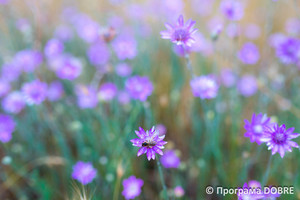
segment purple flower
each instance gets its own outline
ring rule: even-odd
[[[286,36],[284,34],[280,33],[276,33],[272,34],[269,38],[269,41],[268,42],[270,46],[274,48],[278,48],[282,43],[286,41]]]
[[[12,62],[14,63],[7,63],[3,65],[2,64],[1,71],[1,79],[5,80],[9,82],[16,81],[19,77],[21,73],[21,69],[22,70],[17,64],[17,63]]]
[[[84,185],[85,185],[93,181],[93,180],[97,175],[97,171],[90,162],[88,162],[78,161],[73,167],[72,178],[78,181]]]
[[[123,105],[126,105],[130,103],[130,95],[125,91],[120,91],[118,95],[118,102]]]
[[[132,69],[128,64],[124,63],[121,63],[116,66],[116,71],[117,75],[121,76],[119,77],[124,77],[128,76],[132,73]]]
[[[221,76],[220,74],[221,81],[224,86],[228,88],[233,86],[236,82],[236,76],[232,70],[227,68],[228,69],[222,69],[221,72]]]
[[[191,46],[195,41],[195,39],[191,36],[198,30],[193,28],[196,22],[189,19],[186,23],[185,25],[184,20],[184,19],[182,15],[180,15],[175,25],[170,25],[172,24],[166,23],[165,25],[167,29],[166,31],[162,31],[161,33],[161,37],[164,39],[170,39],[171,41],[172,42],[178,45],[180,45]]]
[[[32,72],[42,63],[43,59],[42,55],[40,52],[33,50],[27,49],[29,50],[24,50],[20,51],[15,55],[14,60],[15,64],[19,66],[23,71],[28,72]]]
[[[216,97],[218,93],[218,85],[214,78],[211,77],[213,76],[207,75],[208,76],[202,75],[204,76],[197,77],[193,79],[190,81],[190,85],[192,89],[193,94],[195,97],[199,97],[202,99],[211,99]]]
[[[238,200],[245,200],[247,199],[256,200],[264,198],[264,195],[262,190],[261,185],[259,182],[255,181],[249,181],[249,185],[246,183],[244,183],[243,188],[238,188],[238,194],[237,192]]]
[[[157,153],[161,155],[163,155],[162,148],[163,150],[164,146],[167,142],[163,141],[165,135],[160,136],[158,132],[155,129],[155,127],[153,127],[148,131],[147,129],[146,132],[143,128],[139,127],[139,131],[135,131],[136,135],[140,138],[133,139],[130,141],[134,144],[132,145],[135,146],[140,147],[139,152],[138,150],[137,156],[139,156],[146,153],[147,157],[148,160],[155,159],[155,153]]]
[[[55,63],[56,73],[58,77],[62,79],[73,80],[77,78],[81,73],[82,69],[82,64],[79,59],[76,58],[68,55],[63,55],[65,56],[61,56],[59,60]]]
[[[59,100],[62,96],[64,91],[63,86],[59,81],[55,81],[51,83],[48,88],[47,95],[49,101],[55,101]]]
[[[73,36],[73,32],[72,31],[68,26],[64,25],[61,25],[57,27],[55,31],[55,37],[61,40],[62,41],[66,41],[70,40]]]
[[[126,90],[130,95],[133,99],[137,99],[141,101],[146,101],[148,96],[150,96],[151,95],[153,90],[153,86],[148,77],[134,76],[126,80],[125,85]]]
[[[137,54],[137,43],[136,41],[131,35],[127,34],[122,34],[124,35],[120,35],[113,41],[112,46],[117,56],[120,60],[131,59],[135,58]]]
[[[99,99],[103,101],[110,101],[116,96],[117,92],[117,88],[115,84],[113,83],[108,82],[103,84],[102,84],[99,90],[98,95]]]
[[[181,196],[182,198],[185,193],[184,189],[180,186],[176,186],[174,189],[174,193],[175,197],[180,198]]]
[[[167,131],[167,128],[162,124],[157,124],[156,127],[156,129],[159,133],[159,135],[165,135]]]
[[[85,15],[80,15],[75,23],[76,23],[76,29],[79,37],[83,39],[85,41],[89,43],[95,42],[98,39],[99,35],[99,25],[87,16]]]
[[[141,191],[141,187],[143,186],[144,182],[142,179],[139,179],[134,176],[130,176],[130,177],[124,180],[123,179],[123,183],[124,191],[123,189],[122,194],[126,200],[133,199],[140,195]]]
[[[267,145],[269,150],[272,150],[272,155],[273,155],[278,152],[283,159],[284,156],[286,151],[292,152],[292,147],[299,148],[299,145],[295,142],[290,140],[296,138],[300,135],[299,133],[293,133],[294,129],[293,127],[286,130],[286,128],[285,124],[284,124],[280,126],[276,123],[271,126],[267,126],[264,131],[264,135],[261,139],[262,142],[266,142],[266,146]]]
[[[5,97],[2,102],[2,108],[7,112],[13,113],[16,114],[23,110],[24,106],[25,108],[26,103],[22,93],[18,91],[13,91],[15,92],[12,92]]]
[[[259,51],[255,44],[248,42],[249,43],[245,43],[240,51],[239,50],[238,56],[241,61],[245,64],[252,65],[256,64],[260,57]]]
[[[96,89],[95,89],[92,87],[90,87],[82,85],[78,85],[76,88],[76,92],[77,98],[78,106],[83,109],[88,108],[93,108],[97,106],[98,102],[97,94]]]
[[[47,84],[42,82],[39,80],[35,80],[28,83],[25,83],[22,87],[22,91],[24,98],[26,101],[28,105],[39,104],[43,102],[46,99],[47,95]]]
[[[55,38],[51,39],[50,39],[45,46],[44,51],[44,52],[46,56],[46,57],[50,58],[58,55],[62,53],[64,49],[64,44],[59,40]]]
[[[10,91],[11,87],[9,82],[2,80],[0,80],[0,97],[3,97],[4,96]]]
[[[90,63],[95,66],[100,66],[108,63],[108,62],[110,58],[110,52],[106,44],[102,42],[97,42],[93,44],[92,44],[88,50],[87,53]]]
[[[296,18],[289,18],[286,22],[285,28],[287,33],[292,34],[290,35],[295,35],[295,36],[299,34],[300,34],[300,20]]]
[[[166,168],[178,168],[180,164],[180,160],[178,156],[176,154],[174,150],[168,150],[163,153],[165,154],[161,156],[160,160],[162,165]]]
[[[276,49],[276,54],[277,56],[283,64],[293,64],[297,63],[300,59],[300,42],[298,39],[292,38],[286,38]]]
[[[247,132],[243,135],[246,137],[249,137],[251,142],[255,142],[260,145],[262,143],[261,141],[262,135],[263,137],[265,127],[271,125],[270,121],[270,117],[269,119],[266,114],[262,115],[264,114],[260,113],[257,115],[254,113],[253,112],[252,120],[250,123],[247,119],[243,120],[245,121],[245,125],[244,128],[245,128]]]
[[[243,15],[244,15],[243,6],[240,2],[232,0],[223,0],[220,5],[220,9],[224,16],[225,15],[229,20],[233,20],[236,21],[242,19]]]
[[[12,133],[15,129],[15,123],[13,119],[13,118],[8,115],[0,114],[0,141],[4,143],[6,143],[10,141],[12,137]]]
[[[244,75],[239,81],[237,86],[238,88],[239,93],[246,97],[249,97],[255,94],[256,93],[258,88],[256,78],[254,76],[250,75]]]

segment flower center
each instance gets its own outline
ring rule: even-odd
[[[263,127],[260,125],[255,125],[253,128],[255,133],[257,134],[261,134],[263,130]]]
[[[286,138],[285,139],[285,134],[280,132],[277,132],[275,135],[274,139],[277,143],[281,143],[284,142]]]
[[[174,33],[174,37],[176,41],[182,41],[186,39],[188,35],[186,30],[182,29],[177,29]]]

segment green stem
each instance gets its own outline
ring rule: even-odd
[[[268,162],[266,171],[263,178],[262,182],[263,183],[261,184],[263,188],[266,183],[267,183],[271,167],[272,155],[273,154],[270,154],[269,161]]]
[[[192,77],[193,79],[195,76],[195,75],[193,71],[192,63],[191,62],[190,57],[184,46],[183,47],[184,55],[186,62],[187,69],[189,70]]]
[[[169,199],[167,191],[167,188],[165,183],[162,169],[158,156],[156,156],[156,160],[158,168],[160,179],[163,189],[164,197],[164,199],[168,200]]]

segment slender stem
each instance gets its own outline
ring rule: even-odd
[[[267,183],[271,167],[272,154],[270,154],[270,155],[266,171],[263,178],[262,182],[261,186],[262,185],[263,188],[266,183]]]
[[[164,197],[166,200],[170,199],[168,197],[167,189],[164,179],[162,168],[160,163],[159,158],[160,157],[156,156],[156,160],[158,168],[160,179],[163,189]]]
[[[184,46],[181,47],[183,47],[184,55],[186,62],[187,69],[189,70],[192,77],[193,79],[195,76],[195,74],[194,74],[192,65],[189,54],[186,50]]]

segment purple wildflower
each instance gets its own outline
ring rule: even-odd
[[[79,59],[76,58],[68,55],[63,55],[65,56],[60,56],[61,58],[55,63],[56,73],[58,77],[62,79],[73,80],[77,78],[81,73],[82,69],[82,64]]]
[[[11,87],[9,82],[2,80],[0,80],[0,97],[3,97],[4,96],[10,91]]]
[[[47,94],[47,84],[42,82],[39,80],[35,80],[28,83],[25,83],[22,87],[22,92],[26,101],[28,105],[39,104],[43,102],[46,98]]]
[[[92,44],[88,50],[87,53],[90,63],[95,66],[100,66],[108,63],[108,62],[110,58],[110,52],[107,46],[104,42],[97,42],[93,44]]]
[[[49,101],[56,101],[60,99],[62,97],[64,89],[63,90],[63,86],[59,81],[55,81],[51,83],[48,88],[47,95]]]
[[[157,124],[156,127],[156,129],[159,133],[159,135],[165,135],[167,131],[167,128],[162,124]]]
[[[236,21],[242,19],[242,18],[244,14],[243,6],[240,2],[232,0],[223,0],[220,5],[220,9],[223,14],[230,20],[232,20]]]
[[[110,101],[116,96],[117,92],[117,88],[115,84],[113,83],[108,82],[103,84],[100,87],[98,94],[99,99],[103,101]]]
[[[239,50],[238,56],[241,61],[245,64],[252,65],[256,64],[260,57],[258,47],[257,49],[256,45],[250,42],[246,43],[245,43],[240,51]]]
[[[12,137],[12,133],[15,129],[15,123],[12,117],[8,115],[0,114],[0,141],[4,143],[6,143],[10,141]]]
[[[51,39],[50,39],[45,46],[44,51],[44,52],[46,56],[46,57],[50,58],[58,55],[62,53],[64,49],[64,44],[59,40],[55,38]]]
[[[246,183],[244,183],[243,188],[238,188],[238,190],[237,197],[238,195],[238,200],[244,200],[248,199],[255,200],[261,199],[265,196],[264,195],[262,191],[260,183],[256,181],[249,181],[249,185]],[[239,191],[240,190],[242,191]]]
[[[269,119],[266,114],[264,114],[260,113],[256,115],[257,114],[253,113],[252,120],[250,123],[246,118],[245,120],[245,124],[244,128],[245,128],[247,132],[243,135],[246,137],[249,137],[251,142],[255,142],[260,145],[262,143],[261,141],[262,135],[263,137],[265,127],[271,125],[270,121],[270,117]]]
[[[180,160],[178,156],[176,154],[174,150],[168,150],[166,151],[165,151],[163,156],[161,156],[160,160],[162,165],[166,168],[178,168],[180,164]]]
[[[300,20],[297,18],[289,18],[286,22],[285,28],[287,33],[289,33],[289,34],[297,36],[299,33],[300,35]]]
[[[14,63],[7,63],[3,65],[2,64],[1,71],[1,77],[2,79],[7,81],[9,82],[16,81],[19,77],[21,73],[21,69],[20,66],[17,65],[17,63],[12,62]]]
[[[130,94],[129,96],[128,92],[124,91],[120,91],[118,95],[118,102],[123,105],[126,105],[130,103]]]
[[[93,181],[93,179],[97,176],[97,172],[96,170],[90,162],[88,162],[78,161],[73,167],[72,178],[78,181],[84,185],[85,185]]]
[[[62,41],[66,41],[70,40],[73,36],[73,32],[72,31],[68,26],[64,25],[61,25],[57,27],[55,31],[55,37],[61,40]]]
[[[182,15],[180,15],[178,19],[176,24],[174,25],[167,23],[165,25],[167,29],[166,31],[162,31],[161,34],[162,38],[165,39],[170,39],[171,41],[172,42],[178,45],[180,45],[191,46],[195,41],[195,39],[191,36],[198,30],[193,28],[196,22],[189,19],[186,23],[185,25],[184,20],[184,19]]]
[[[117,65],[116,68],[116,72],[118,76],[123,77],[129,76],[132,72],[132,68],[127,64],[125,63],[121,63]]]
[[[97,94],[96,89],[95,89],[92,87],[90,87],[82,85],[78,85],[76,88],[76,92],[77,98],[78,106],[83,109],[88,108],[93,108],[97,106],[98,102]]]
[[[181,196],[182,198],[185,193],[184,189],[180,186],[176,186],[174,189],[174,193],[175,197],[180,198]]]
[[[255,94],[256,93],[258,88],[256,78],[254,76],[250,75],[245,75],[239,80],[238,85],[238,89],[239,93],[246,97],[249,97]]]
[[[227,25],[226,30],[227,36],[231,38],[235,38],[241,34],[241,29],[239,25],[235,23],[231,23]]]
[[[113,41],[112,46],[117,56],[120,60],[131,59],[135,58],[137,54],[137,43],[136,41],[131,35],[127,34],[122,34],[124,35],[120,35]]]
[[[221,81],[224,86],[228,88],[233,86],[236,82],[236,76],[232,70],[227,68],[228,69],[222,69],[221,72],[221,76],[220,74]]]
[[[151,82],[148,77],[144,76],[145,77],[138,76],[134,76],[126,80],[125,85],[127,91],[133,99],[137,99],[141,101],[146,101],[148,96],[150,96],[153,90],[153,86]]]
[[[137,156],[139,156],[146,153],[147,157],[148,160],[155,159],[155,153],[157,153],[161,155],[163,155],[163,151],[161,150],[167,142],[163,141],[165,135],[160,136],[158,132],[155,129],[155,127],[153,127],[148,131],[147,129],[146,131],[142,128],[140,126],[138,131],[135,131],[136,135],[140,138],[133,139],[130,141],[134,144],[132,145],[135,146],[140,147],[139,152],[138,150]]]
[[[124,180],[123,179],[123,183],[124,191],[123,189],[122,194],[126,200],[133,199],[140,195],[141,193],[141,187],[143,186],[144,182],[142,179],[139,179],[134,176],[130,176],[130,177]]]
[[[197,77],[193,79],[190,81],[190,85],[192,89],[193,94],[195,97],[199,97],[202,99],[211,99],[216,97],[218,93],[218,85],[214,78],[211,77],[213,76],[208,75],[206,76],[202,75],[204,76]]]
[[[15,92],[12,92],[5,97],[2,102],[2,108],[7,112],[13,113],[16,114],[23,110],[24,106],[25,108],[26,103],[22,93],[18,91],[13,91]]]
[[[32,72],[42,63],[43,59],[42,54],[39,52],[34,50],[30,50],[28,49],[29,50],[24,50],[20,51],[16,54],[14,58],[14,62],[24,71],[27,72]]]
[[[286,38],[276,49],[276,54],[277,56],[283,64],[293,64],[297,63],[300,59],[300,42],[298,39],[292,38]]]
[[[286,130],[286,128],[285,124],[284,124],[280,126],[276,123],[271,126],[267,126],[264,131],[264,135],[261,139],[262,142],[266,142],[266,146],[267,145],[269,150],[272,150],[272,155],[273,155],[278,152],[283,159],[284,156],[286,151],[292,152],[292,147],[299,148],[299,145],[295,142],[290,140],[296,138],[300,135],[299,133],[293,133],[294,129],[293,127]]]
[[[76,29],[79,37],[83,39],[84,41],[88,43],[92,43],[96,41],[98,39],[99,35],[99,25],[94,21],[87,16],[85,15],[79,15],[76,22]]]

